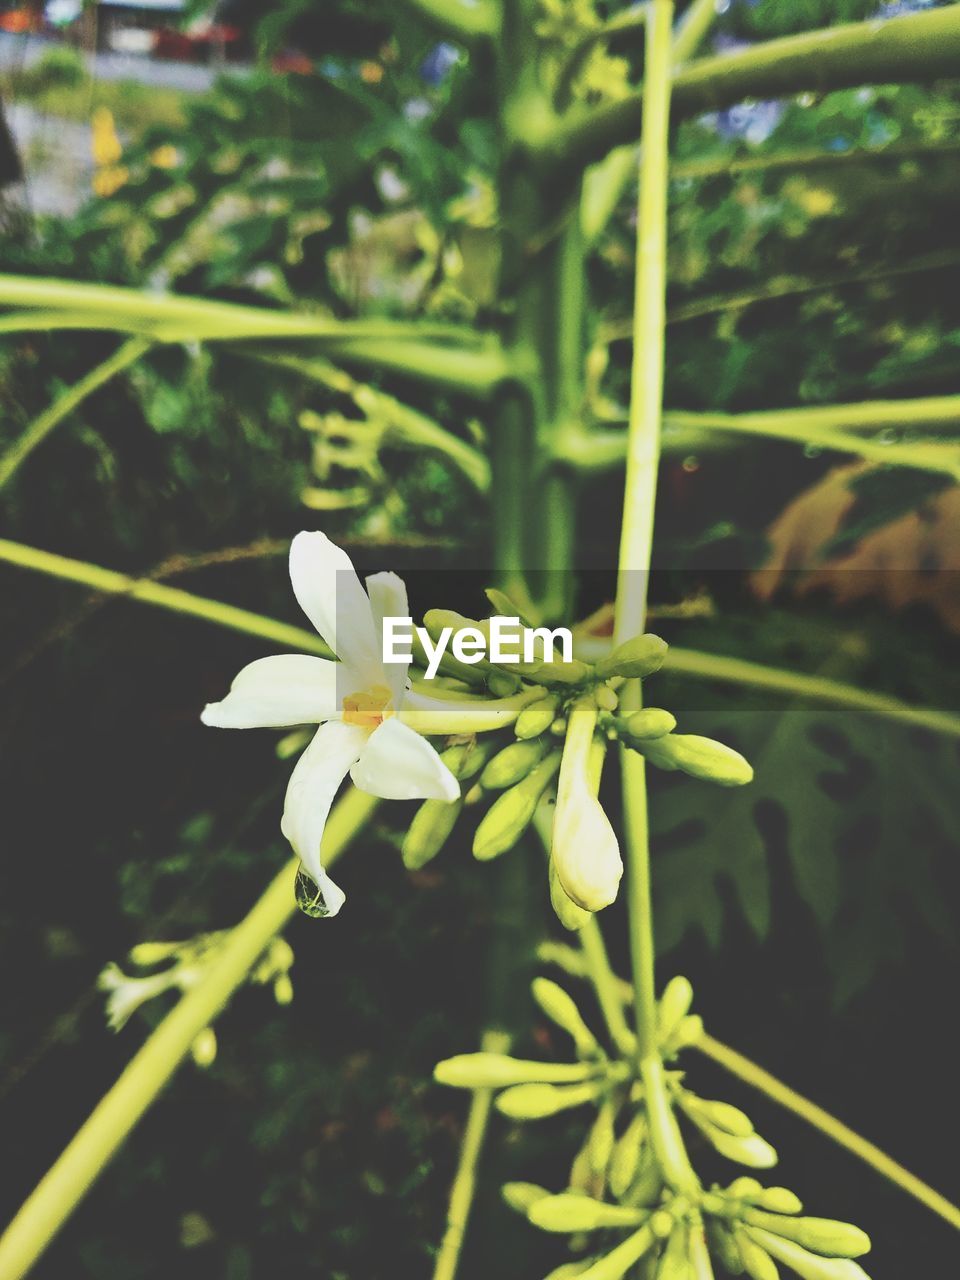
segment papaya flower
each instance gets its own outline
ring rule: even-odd
[[[448,733],[470,728],[469,709],[420,694],[409,694],[408,662],[382,662],[382,623],[385,616],[408,617],[407,588],[395,573],[378,573],[366,578],[365,592],[347,554],[320,532],[301,532],[292,541],[288,566],[295,597],[312,624],[339,661],[294,654],[263,657],[242,668],[223,701],[207,705],[200,717],[205,725],[223,728],[288,727],[314,723],[320,726],[294,768],[287,788],[281,829],[319,890],[327,915],[337,914],[346,898],[343,892],[326,874],[320,862],[321,837],[334,798],[347,773],[359,789],[384,799],[435,799],[452,802],[460,795],[459,783],[424,736],[402,720],[404,700],[421,726],[426,715],[432,733]]]

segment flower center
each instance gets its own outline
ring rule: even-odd
[[[356,692],[343,697],[343,722],[372,729],[378,726],[384,719],[386,714],[385,709],[392,697],[390,689],[382,685],[378,685],[367,691]]]

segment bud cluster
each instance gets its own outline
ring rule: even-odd
[[[655,1280],[712,1280],[715,1261],[727,1274],[758,1280],[778,1280],[780,1263],[805,1280],[869,1280],[855,1259],[870,1250],[870,1239],[853,1224],[802,1215],[803,1205],[793,1192],[782,1186],[765,1187],[753,1177],[740,1176],[727,1186],[704,1189],[694,1176],[691,1186],[676,1187],[661,1156],[670,1140],[664,1129],[674,1124],[651,1097],[651,1075],[628,1052],[608,1055],[567,990],[548,978],[537,977],[531,987],[540,1010],[571,1039],[574,1061],[538,1062],[498,1053],[466,1053],[437,1064],[436,1081],[454,1087],[496,1089],[495,1108],[512,1121],[534,1121],[585,1107],[594,1109],[564,1186],[558,1193],[530,1182],[509,1182],[502,1188],[505,1203],[542,1231],[566,1236],[575,1259],[554,1270],[546,1280],[627,1280],[642,1259]],[[775,1165],[778,1156],[743,1111],[725,1102],[701,1098],[686,1085],[683,1071],[663,1072],[667,1114],[685,1117],[723,1157],[758,1169]],[[670,1060],[702,1035],[702,1022],[690,1012],[694,992],[686,978],[676,977],[665,988],[657,1007],[658,1059]],[[549,942],[541,948],[541,955],[577,977],[587,976],[584,955],[570,948]],[[630,990],[618,981],[618,995]]]

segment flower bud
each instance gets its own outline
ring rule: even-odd
[[[499,1053],[477,1052],[453,1056],[437,1064],[434,1070],[434,1078],[439,1083],[460,1088],[500,1088],[528,1082],[542,1082],[563,1083],[584,1081],[596,1074],[597,1066],[587,1063],[550,1063],[518,1059]]]
[[[480,776],[480,785],[489,790],[499,790],[513,786],[527,776],[545,754],[546,745],[540,738],[520,741],[514,741],[500,751],[487,762]]]
[[[726,1102],[702,1099],[687,1091],[683,1091],[680,1096],[681,1105],[692,1118],[701,1118],[709,1124],[713,1125],[727,1133],[737,1137],[746,1137],[754,1133],[753,1123],[746,1114],[739,1109]]]
[[[689,1224],[688,1231],[688,1249],[693,1277],[697,1280],[714,1280],[714,1272],[707,1247],[705,1235],[702,1222],[698,1220]]]
[[[579,1084],[560,1086],[547,1083],[524,1083],[509,1087],[499,1094],[496,1100],[497,1109],[510,1118],[518,1120],[530,1120],[546,1118],[561,1112],[593,1102],[605,1086],[601,1080],[590,1080]]]
[[[551,904],[562,926],[573,933],[582,929],[591,917],[591,913],[580,907],[569,898],[559,880],[555,864],[551,856],[548,866],[548,879]]]
[[[770,1168],[776,1164],[778,1158],[776,1150],[758,1134],[754,1133],[744,1136],[735,1136],[708,1122],[691,1111],[690,1116],[720,1154],[733,1161],[754,1168]]]
[[[656,1274],[656,1280],[691,1280],[691,1265],[687,1245],[687,1230],[683,1225],[675,1224],[659,1262]]]
[[[170,958],[184,946],[182,942],[169,943],[152,941],[148,941],[135,945],[128,954],[129,961],[139,967],[151,967]]]
[[[418,870],[429,862],[439,853],[453,829],[464,804],[464,797],[452,802],[433,799],[425,800],[417,810],[403,839],[401,850],[404,866],[411,870]]]
[[[582,1056],[589,1056],[596,1053],[599,1047],[595,1037],[584,1021],[573,999],[564,989],[550,979],[539,977],[532,982],[532,991],[535,1000],[546,1015],[573,1038],[578,1053]]]
[[[744,1271],[753,1280],[779,1280],[779,1270],[767,1251],[740,1229],[735,1229],[736,1244]]]
[[[670,1054],[675,1054],[681,1049],[695,1045],[702,1039],[704,1032],[703,1021],[701,1015],[686,1015],[680,1022],[671,1037],[661,1046],[664,1051]]]
[[[486,683],[490,693],[497,697],[508,697],[519,691],[521,684],[520,677],[516,674],[499,669],[489,671],[486,679]]]
[[[693,990],[689,980],[678,974],[668,983],[661,996],[658,1004],[657,1027],[658,1040],[662,1043],[669,1041],[683,1018],[687,1015],[693,1000]]]
[[[587,1144],[587,1154],[591,1171],[606,1183],[606,1177],[612,1154],[615,1138],[614,1123],[617,1109],[609,1099],[600,1108],[596,1119],[591,1129]]]
[[[623,1280],[638,1261],[650,1251],[657,1239],[647,1225],[625,1240],[609,1253],[595,1262],[580,1274],[580,1280]]]
[[[627,737],[642,740],[657,739],[671,732],[676,728],[677,720],[670,712],[660,708],[650,707],[638,710],[631,715],[623,727]]]
[[[583,661],[575,658],[568,662],[560,661],[545,661],[535,665],[535,669],[528,669],[526,664],[519,665],[518,669],[526,674],[534,683],[543,684],[577,685],[582,683],[594,675],[594,669]]]
[[[802,1203],[795,1193],[787,1188],[778,1186],[761,1189],[756,1195],[747,1198],[762,1209],[779,1214],[793,1215],[801,1213],[803,1208]]]
[[[588,787],[585,777],[573,778],[570,787],[558,800],[554,823],[551,855],[559,882],[567,896],[577,905],[590,912],[596,912],[611,904],[616,898],[623,871],[623,864],[615,832],[600,802]]]
[[[615,711],[619,702],[618,696],[614,689],[608,685],[602,684],[597,687],[595,691],[595,696],[598,706],[602,709],[611,712]]]
[[[805,1280],[870,1280],[860,1265],[848,1258],[826,1258],[807,1251],[802,1246],[764,1229],[748,1226],[745,1232],[753,1242],[761,1247],[775,1259],[785,1264]]]
[[[637,746],[652,764],[669,771],[682,770],[692,776],[727,786],[738,786],[751,782],[754,770],[742,755],[724,744],[698,735],[680,735],[671,733],[661,738],[639,742]]]
[[[213,1064],[217,1054],[217,1039],[213,1028],[207,1027],[198,1034],[191,1045],[191,1054],[196,1065],[203,1069]]]
[[[736,1276],[743,1274],[744,1268],[738,1244],[728,1224],[716,1218],[708,1217],[704,1223],[709,1250],[720,1262],[729,1275]]]
[[[531,1205],[537,1201],[551,1195],[548,1190],[536,1184],[525,1182],[509,1182],[502,1185],[501,1194],[506,1204],[511,1208],[521,1213],[526,1214]]]
[[[528,1210],[528,1219],[543,1230],[562,1233],[569,1233],[577,1231],[591,1231],[606,1228],[639,1226],[648,1215],[645,1210],[616,1205],[592,1199],[581,1194],[563,1194],[549,1196],[535,1201]]]
[[[514,725],[515,736],[519,739],[524,740],[537,737],[549,729],[556,716],[559,700],[556,696],[547,695],[525,707],[520,713]]]
[[[730,1198],[748,1200],[752,1202],[763,1192],[764,1188],[758,1180],[749,1176],[742,1176],[735,1179],[727,1188],[725,1194]]]
[[[475,833],[473,844],[473,855],[480,860],[489,860],[511,848],[523,834],[532,819],[542,795],[558,770],[561,756],[559,752],[554,752],[533,769],[521,782],[502,793],[483,817]]]
[[[618,647],[608,656],[600,661],[595,668],[597,677],[604,680],[614,676],[629,678],[643,678],[655,672],[663,665],[669,646],[662,638],[649,633],[634,637]]]
[[[841,1258],[853,1258],[861,1256],[870,1250],[871,1244],[868,1235],[855,1225],[840,1221],[811,1217],[784,1217],[758,1209],[746,1209],[743,1215],[744,1221],[754,1226],[768,1230],[807,1249],[826,1256]]]
[[[624,1196],[633,1181],[639,1165],[641,1152],[648,1139],[648,1126],[645,1112],[641,1110],[636,1113],[614,1147],[609,1168],[609,1180],[611,1193],[618,1198]]]
[[[278,1005],[285,1006],[292,1002],[294,993],[292,982],[287,973],[282,973],[276,977],[273,986],[274,999]]]

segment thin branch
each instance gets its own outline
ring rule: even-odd
[[[236,631],[266,639],[292,649],[329,658],[334,656],[317,634],[255,613],[142,578],[136,578],[94,565],[0,538],[0,561],[85,586],[97,592],[124,597],[181,614],[195,617]]]
[[[674,37],[673,54],[675,67],[680,67],[691,60],[705,38],[718,13],[717,0],[692,0],[677,23]]]
[[[960,739],[960,715],[934,708],[915,706],[888,695],[861,689],[829,678],[770,667],[740,659],[671,646],[663,670],[682,675],[772,691],[838,708],[861,712],[913,727]]]
[[[50,406],[36,417],[23,433],[0,458],[0,491],[4,487],[30,454],[37,448],[56,426],[72,412],[87,398],[118,373],[132,365],[149,349],[150,343],[148,339],[136,337],[127,340],[106,360],[86,374],[80,380],[60,394]]]
[[[704,1034],[694,1047],[729,1072],[802,1119],[863,1161],[889,1181],[915,1198],[955,1228],[960,1230],[960,1209],[873,1144],[823,1109],[779,1080],[757,1064],[708,1034]]]
[[[277,875],[248,915],[234,928],[204,975],[157,1027],[17,1213],[0,1240],[0,1274],[7,1280],[22,1280],[176,1071],[199,1033],[214,1021],[273,938],[281,931],[296,908],[293,884],[299,859],[291,859]],[[331,812],[324,831],[322,856],[327,867],[336,861],[366,823],[379,802],[376,798],[351,788]]]
[[[913,13],[883,21],[869,20],[772,40],[737,52],[698,60],[678,70],[674,78],[673,119],[681,119],[724,108],[748,98],[783,97],[803,91],[824,92],[867,84],[921,82],[956,75],[960,53],[960,5],[954,4],[943,8]],[[625,99],[580,112],[571,112],[550,134],[531,136],[528,143],[530,151],[549,164],[587,165],[636,136],[642,112],[642,92]]]
[[[672,167],[671,182],[701,180],[718,177],[734,177],[751,173],[767,173],[805,168],[828,168],[862,164],[899,163],[905,160],[955,155],[960,148],[960,139],[937,142],[929,141],[892,144],[878,148],[859,148],[842,151],[827,151],[817,148],[806,148],[749,155],[730,154],[706,159],[681,162]]]
[[[478,1165],[481,1157],[495,1090],[488,1088],[474,1089],[462,1141],[460,1157],[451,1191],[445,1233],[436,1258],[433,1280],[454,1280],[456,1273],[476,1186]],[[510,1037],[506,1032],[490,1030],[482,1038],[481,1051],[491,1053],[507,1053],[510,1046]]]

